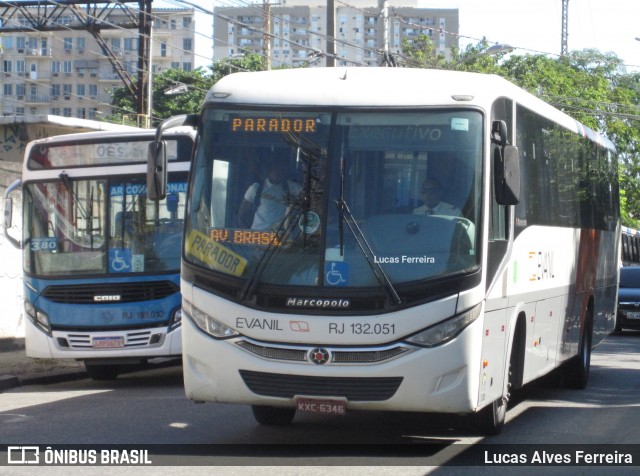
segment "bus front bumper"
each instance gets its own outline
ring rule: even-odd
[[[158,327],[123,330],[95,331],[53,331],[51,336],[46,335],[28,319],[25,324],[25,339],[26,355],[33,358],[86,360],[91,359],[115,359],[134,358],[145,359],[161,357],[181,356],[181,325],[169,332],[167,327]]]
[[[365,364],[340,364],[316,365],[310,362],[292,362],[261,358],[237,345],[244,339],[214,340],[203,333],[188,319],[183,319],[183,367],[186,396],[195,401],[208,401],[272,406],[295,406],[297,398],[318,397],[314,392],[321,393],[321,398],[346,399],[340,390],[332,394],[331,386],[335,383],[352,382],[362,387],[357,390],[358,398],[346,398],[347,409],[463,413],[468,413],[477,409],[480,364],[474,365],[480,354],[480,343],[471,337],[479,333],[480,322],[474,322],[451,341],[434,348],[414,348],[409,352],[382,362]],[[397,388],[384,397],[374,391],[377,385],[398,382]],[[291,396],[273,396],[282,381],[291,386]],[[267,385],[267,389],[250,380],[256,376]]]

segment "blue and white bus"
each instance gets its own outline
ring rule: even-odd
[[[570,385],[581,388],[588,383],[591,349],[614,329],[620,236],[617,158],[612,142],[498,76],[403,68],[323,68],[233,74],[218,81],[206,97],[200,115],[169,119],[161,128],[190,123],[198,128],[186,215],[182,269],[183,319],[183,371],[187,396],[193,400],[249,404],[261,424],[290,424],[298,410],[335,414],[359,410],[433,412],[470,414],[486,434],[498,432],[503,424],[511,391],[559,368]],[[154,147],[150,171],[162,171],[163,147]]]
[[[123,365],[138,363],[157,357],[179,357],[181,353],[181,298],[179,290],[180,253],[187,185],[194,135],[190,128],[165,133],[168,158],[168,181],[166,198],[161,201],[148,201],[146,193],[146,160],[149,144],[154,138],[154,131],[118,132],[94,132],[64,135],[32,141],[26,147],[21,179],[8,188],[5,197],[5,232],[10,242],[23,249],[25,336],[27,357],[82,360],[92,379],[115,379]],[[12,193],[22,188],[22,238],[8,236],[12,215]]]

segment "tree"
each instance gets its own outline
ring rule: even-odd
[[[152,127],[156,126],[160,120],[176,115],[197,112],[202,104],[205,94],[213,83],[201,67],[191,71],[186,71],[179,69],[169,69],[153,75],[152,82],[152,112],[153,122]],[[131,111],[129,123],[137,126],[137,122],[133,118],[135,114],[135,98],[132,97],[127,88],[114,89],[112,104],[120,113],[114,122],[127,122],[126,118],[120,119],[127,113],[123,111]],[[185,84],[187,91],[179,95],[167,95],[164,91]]]
[[[622,220],[624,225],[634,228],[640,228],[640,127],[640,74],[628,75],[622,62],[613,52],[604,54],[592,49],[576,51],[559,58],[553,58],[543,55],[512,55],[505,59],[504,55],[490,56],[484,54],[489,44],[484,39],[474,45],[468,45],[464,50],[452,49],[452,60],[447,60],[441,55],[436,54],[434,46],[430,39],[421,34],[416,40],[403,43],[402,64],[406,66],[470,71],[499,74],[607,137],[614,143],[618,153]]]
[[[402,46],[402,53],[397,61],[400,66],[414,68],[444,69],[448,62],[443,54],[437,54],[435,46],[430,37],[425,34],[421,34],[413,39],[403,39]]]
[[[239,57],[227,57],[213,63],[209,68],[214,83],[226,75],[239,72],[262,71],[268,69],[264,58],[258,54],[252,53],[246,53]]]
[[[502,63],[500,74],[596,131],[600,132],[613,142],[618,153],[622,220],[624,225],[634,228],[640,228],[640,133],[638,129],[640,118],[640,92],[636,76],[626,74],[622,61],[612,53],[603,54],[595,50],[573,51],[566,56],[555,59],[540,55],[513,56]]]
[[[185,71],[181,69],[169,69],[153,75],[152,84],[152,110],[153,122],[152,126],[156,126],[162,119],[177,115],[198,112],[209,89],[220,79],[229,74],[242,71],[258,71],[266,69],[262,57],[256,54],[247,54],[240,58],[225,58],[214,63],[206,69],[198,68],[192,71]],[[111,117],[112,122],[123,122],[123,116],[130,116],[129,124],[137,125],[135,118],[135,100],[126,87],[114,89],[112,105],[119,112]],[[178,86],[183,86],[184,91],[179,92],[179,94],[166,94],[168,90],[174,89]]]

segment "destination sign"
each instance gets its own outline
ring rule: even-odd
[[[239,245],[265,245],[280,246],[283,244],[275,232],[269,231],[260,231],[241,229],[229,229],[215,228],[210,230],[210,238],[216,242],[227,243]]]
[[[236,117],[231,120],[231,132],[237,132],[280,133],[284,132],[305,133],[317,133],[317,127],[315,118],[273,117],[265,117],[254,116],[250,117]]]

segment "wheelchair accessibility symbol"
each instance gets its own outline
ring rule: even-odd
[[[333,261],[325,263],[325,284],[332,286],[347,286],[349,279],[349,267],[348,263],[342,262]]]
[[[131,249],[120,249],[114,248],[109,250],[109,272],[115,273],[122,272],[130,272],[132,263],[132,254]]]

